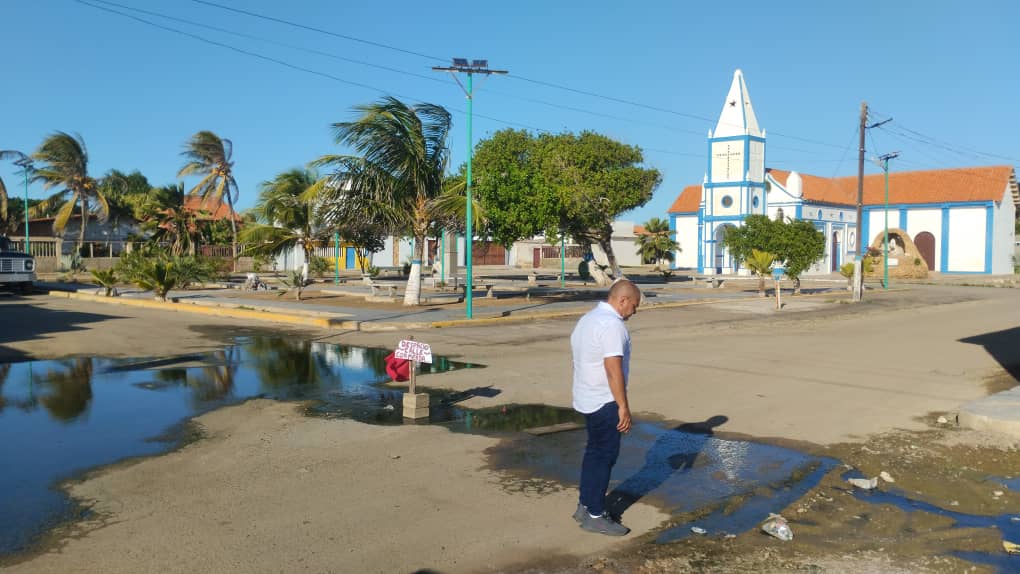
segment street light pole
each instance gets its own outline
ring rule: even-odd
[[[25,235],[25,253],[31,254],[30,246],[29,223],[29,207],[28,203],[29,181],[29,173],[32,169],[33,162],[30,157],[20,152],[12,151],[10,152],[0,152],[0,155],[9,153],[16,154],[17,160],[13,163],[22,168],[24,179],[24,213]]]
[[[453,58],[452,66],[446,67],[434,66],[432,70],[451,72],[457,82],[465,93],[467,101],[467,151],[466,174],[466,221],[465,244],[466,277],[465,296],[465,310],[467,319],[473,319],[473,270],[472,266],[473,230],[472,175],[473,142],[472,138],[473,74],[489,75],[496,74],[508,74],[507,70],[489,70],[487,60],[473,60],[469,63],[467,59],[461,58]],[[458,72],[467,74],[466,88],[456,76]]]
[[[889,160],[898,157],[898,152],[893,152],[879,157],[884,174],[885,186],[884,209],[884,251],[883,274],[883,289],[888,289],[889,282],[888,267],[889,242],[888,235],[888,230],[889,226],[888,219],[889,197],[889,177],[888,164]]]

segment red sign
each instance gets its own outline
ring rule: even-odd
[[[432,363],[432,357],[430,345],[422,342],[411,340],[400,340],[394,353],[395,357],[422,363]]]

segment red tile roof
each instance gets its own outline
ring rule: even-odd
[[[701,197],[702,185],[693,185],[685,187],[669,209],[667,213],[693,213],[697,212],[701,201]]]
[[[980,201],[1001,201],[1008,185],[1012,187],[1015,195],[1016,178],[1012,166],[981,167],[905,172],[890,172],[889,177],[889,202],[895,204],[913,204]],[[812,202],[847,205],[856,205],[857,191],[857,177],[825,178],[801,173],[803,199]],[[863,189],[863,204],[868,205],[884,204],[885,182],[883,173],[864,176]],[[768,174],[785,187],[790,172],[785,170],[769,169]]]
[[[191,211],[198,212],[205,212],[199,215],[199,219],[216,221],[229,218],[232,214],[235,221],[241,221],[241,217],[236,212],[232,212],[230,208],[225,202],[217,204],[211,201],[203,202],[201,197],[189,195],[185,197],[184,208]]]

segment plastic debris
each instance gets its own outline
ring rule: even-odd
[[[1000,490],[997,490],[992,492],[994,497],[999,497],[1003,496],[1004,492]]]
[[[690,530],[694,533],[699,535],[703,535],[707,533],[706,529],[695,526],[690,528]]]
[[[1020,544],[1014,543],[1007,540],[1003,540],[1002,544],[1006,552],[1010,554],[1020,554]]]
[[[878,477],[874,477],[870,479],[858,478],[851,478],[846,480],[853,486],[865,490],[875,489],[878,485]]]
[[[939,416],[937,420],[938,425],[939,424],[946,424],[949,422],[947,418],[943,416]]]
[[[879,477],[884,481],[888,483],[894,483],[895,481],[891,475],[887,472],[884,471],[880,472]]]
[[[389,404],[382,408],[385,409],[383,410],[390,411],[395,410],[395,406]]]
[[[786,521],[782,516],[775,514],[770,514],[768,519],[761,526],[762,531],[774,537],[784,541],[788,541],[793,539],[793,533]]]

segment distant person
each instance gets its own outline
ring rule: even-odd
[[[641,299],[640,290],[629,280],[619,280],[611,287],[606,301],[599,304],[579,320],[571,336],[573,368],[573,408],[585,416],[587,435],[587,442],[581,470],[579,503],[573,517],[584,530],[614,536],[625,536],[630,530],[610,517],[605,508],[605,500],[612,469],[618,458],[622,433],[630,432],[631,415],[627,398],[627,387],[631,349],[631,340],[624,322],[636,313]]]

